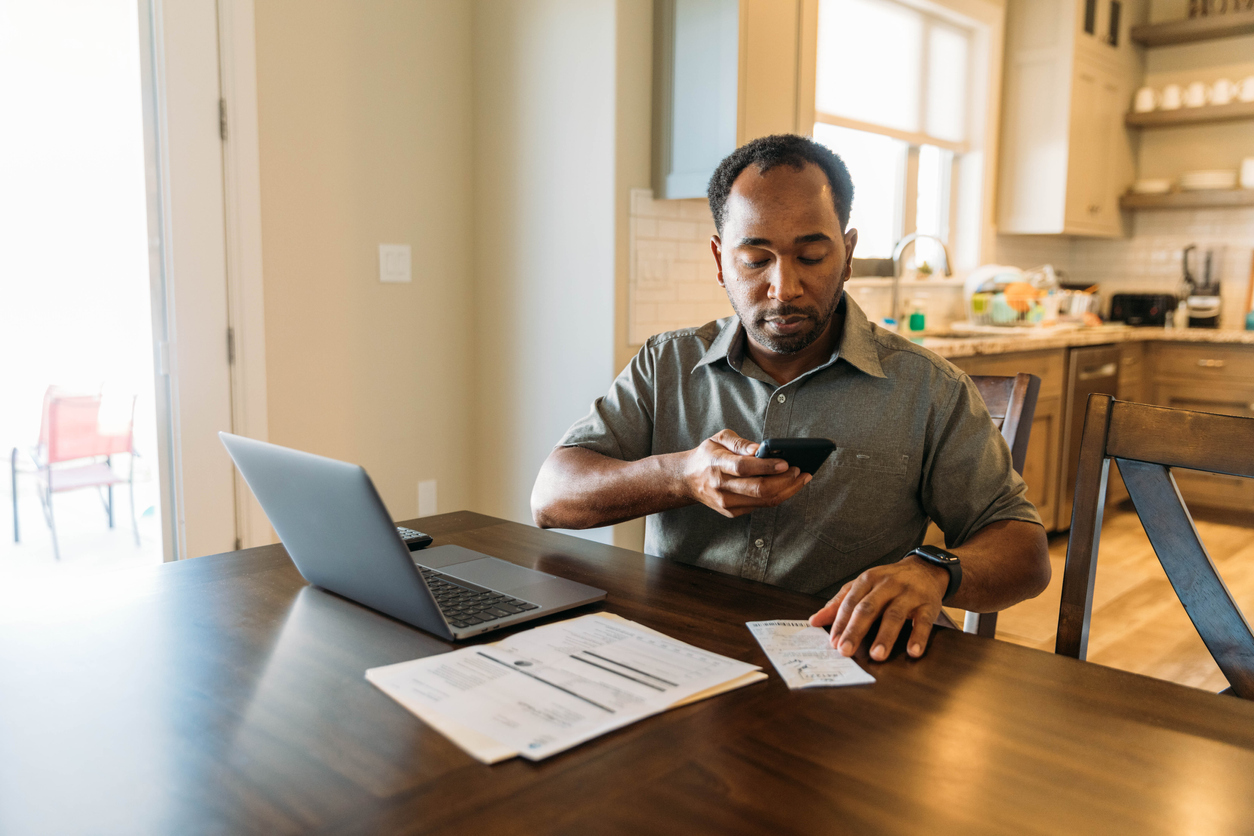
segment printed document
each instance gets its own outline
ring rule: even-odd
[[[875,678],[864,671],[853,659],[842,655],[830,645],[829,633],[822,628],[810,626],[805,620],[776,620],[746,623],[776,669],[790,689],[854,685],[873,683]]]
[[[666,710],[705,691],[732,683],[745,684],[744,678],[760,668],[696,648],[625,620],[593,614],[514,634],[494,644],[466,647],[452,652],[366,671],[367,679],[422,718],[439,715],[433,726],[471,731],[481,741],[498,742],[496,754],[509,751],[537,761],[617,728]]]

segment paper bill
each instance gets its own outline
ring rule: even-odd
[[[747,622],[747,626],[759,643],[775,668],[790,689],[842,686],[873,683],[876,679],[861,668],[852,658],[844,657],[831,646],[828,632],[822,628],[810,626],[805,620],[775,620],[773,621]]]
[[[589,615],[519,633],[491,645],[482,645],[367,671],[367,679],[416,713],[434,711],[457,724],[492,739],[535,761],[664,710],[701,692],[759,670],[756,666],[714,654],[622,621]]]

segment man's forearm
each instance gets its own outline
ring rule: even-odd
[[[614,459],[580,447],[559,447],[552,452],[542,467],[532,492],[531,503],[534,520],[539,527],[580,529],[608,525],[690,504],[695,501],[687,494],[683,480],[682,454],[657,455],[630,462]]]
[[[1020,521],[998,521],[980,530],[961,546],[952,550],[961,558],[963,574],[961,586],[950,603],[956,607],[976,612],[994,612],[1040,594],[1047,587],[1051,574],[1047,537],[1039,524]]]

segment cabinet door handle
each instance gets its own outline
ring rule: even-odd
[[[1227,362],[1222,359],[1200,359],[1196,362],[1198,366],[1204,368],[1223,368]]]
[[[1118,370],[1117,364],[1112,362],[1097,366],[1086,367],[1080,370],[1078,374],[1078,379],[1082,381],[1105,378],[1116,377]]]

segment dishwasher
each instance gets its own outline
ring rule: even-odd
[[[1063,478],[1059,487],[1058,518],[1059,528],[1070,526],[1086,408],[1089,395],[1096,393],[1117,396],[1120,359],[1119,349],[1113,344],[1070,349],[1068,360],[1067,389],[1063,417]]]

